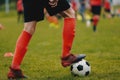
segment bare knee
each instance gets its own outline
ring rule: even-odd
[[[71,8],[68,9],[60,13],[64,18],[75,18],[75,11]]]
[[[33,22],[28,22],[24,23],[24,31],[25,31],[31,34],[34,34],[36,26],[36,21],[31,21]]]

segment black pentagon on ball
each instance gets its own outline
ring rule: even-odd
[[[87,62],[86,61],[86,65],[90,66],[91,65]]]
[[[90,72],[88,70],[85,74],[85,76],[89,75]]]
[[[83,70],[83,66],[82,65],[78,65],[77,67],[78,71],[79,71]]]
[[[72,72],[73,66],[73,65],[71,65],[70,69]]]

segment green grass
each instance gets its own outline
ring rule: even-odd
[[[91,65],[92,70],[90,75],[86,77],[75,77],[71,76],[70,70],[68,66],[68,68],[63,68],[60,63],[60,59],[62,46],[62,34],[61,36],[62,30],[62,26],[63,20],[60,20],[60,25],[61,27],[57,29],[48,27],[48,23],[49,24],[46,20],[41,22],[42,23],[38,23],[36,31],[29,45],[28,50],[28,51],[21,66],[21,67],[23,71],[29,78],[28,80],[120,80],[120,18],[106,19],[102,19],[102,17],[98,25],[98,30],[95,34],[92,30],[92,27],[86,27],[85,24],[80,21],[77,21],[76,34],[76,36],[73,44],[72,51],[74,53],[84,53],[87,55],[86,60],[88,60]],[[4,57],[4,53],[9,52],[14,52],[15,44],[17,39],[23,28],[23,23],[17,23],[17,17],[14,11],[10,14],[6,14],[2,13],[0,13],[0,23],[2,23],[5,27],[5,29],[0,31],[0,80],[7,80],[7,74],[9,65],[10,66],[12,58],[6,58]]]

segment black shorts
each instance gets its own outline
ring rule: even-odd
[[[26,22],[35,21],[39,21],[44,19],[44,9],[45,7],[47,11],[51,16],[61,12],[70,8],[70,6],[68,2],[66,1],[68,0],[58,0],[58,3],[56,7],[52,8],[49,4],[49,2],[48,4],[49,0],[23,0],[24,14],[24,21]]]
[[[92,10],[90,11],[94,14],[92,15],[100,15],[101,13],[101,6],[91,6]]]

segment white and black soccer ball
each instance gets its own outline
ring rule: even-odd
[[[89,63],[87,63],[89,62],[84,59],[82,59],[82,60],[76,63],[75,63],[70,66],[71,74],[75,76],[85,76],[89,75],[91,71],[91,67]]]

